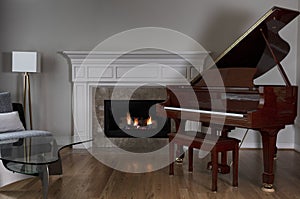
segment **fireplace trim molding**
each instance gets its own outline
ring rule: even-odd
[[[140,51],[127,53],[114,51],[98,51],[94,52],[86,51],[64,51],[60,53],[67,58],[71,71],[72,95],[73,133],[84,137],[92,138],[92,93],[91,88],[99,86],[104,87],[117,85],[121,86],[152,85],[156,84],[163,85],[179,85],[191,80],[200,73],[196,71],[202,71],[205,64],[209,56],[210,52],[204,51],[191,51],[177,52],[180,56],[157,50]],[[85,147],[91,147],[92,143],[86,143]],[[137,67],[142,65],[142,68]]]

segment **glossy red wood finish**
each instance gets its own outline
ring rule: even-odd
[[[282,28],[292,20],[299,15],[299,11],[290,10],[285,8],[273,7],[239,39],[223,53],[217,59],[214,66],[197,77],[191,82],[191,86],[169,86],[167,89],[167,100],[156,107],[157,113],[175,119],[177,132],[179,129],[181,121],[190,120],[199,121],[207,125],[211,125],[212,121],[216,125],[223,127],[221,131],[231,130],[236,127],[258,130],[262,136],[263,146],[264,170],[262,179],[263,183],[272,186],[274,182],[274,156],[276,149],[276,141],[278,132],[285,127],[285,125],[293,124],[297,114],[297,93],[298,87],[289,85],[283,86],[272,85],[268,86],[257,86],[253,84],[254,78],[261,76],[275,66],[286,57],[290,49],[289,44],[280,37],[278,33]],[[165,106],[226,112],[239,113],[245,115],[242,117],[222,116],[170,110],[164,111]],[[216,80],[220,75],[223,82]],[[282,65],[279,72],[284,73]],[[286,82],[287,75],[283,74],[283,79],[284,77]],[[216,69],[220,69],[217,74]]]

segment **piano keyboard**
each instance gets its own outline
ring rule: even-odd
[[[245,116],[243,114],[231,113],[224,112],[210,111],[203,110],[191,109],[184,108],[170,107],[165,106],[164,109],[167,110],[181,111],[190,112],[206,114],[216,115],[227,116],[237,117],[241,118]]]

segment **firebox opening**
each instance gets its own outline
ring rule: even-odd
[[[170,132],[170,120],[156,115],[155,104],[162,102],[164,100],[104,100],[104,132],[107,137],[137,137],[141,138],[149,137],[166,138],[168,133]]]

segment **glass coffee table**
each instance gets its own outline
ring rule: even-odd
[[[39,176],[42,183],[43,198],[46,199],[47,198],[49,182],[49,165],[54,164],[59,161],[61,161],[60,158],[59,151],[64,148],[70,146],[87,142],[92,141],[92,139],[90,138],[79,136],[63,136],[50,135],[44,136],[24,138],[12,140],[0,141],[0,158],[3,162],[4,166],[11,171],[29,175]]]

